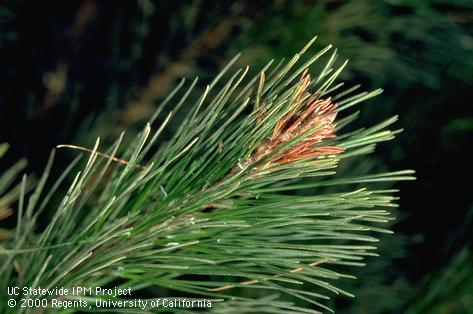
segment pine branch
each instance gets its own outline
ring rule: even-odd
[[[263,312],[262,305],[271,313],[317,313],[310,308],[329,310],[323,303],[330,293],[354,296],[336,287],[336,280],[352,277],[339,271],[354,266],[363,266],[365,257],[374,255],[375,232],[390,232],[380,226],[391,219],[388,208],[396,206],[395,190],[374,190],[363,188],[345,192],[322,192],[316,187],[333,186],[335,191],[354,183],[411,180],[412,171],[374,174],[356,178],[331,178],[345,158],[372,152],[375,145],[393,138],[397,131],[386,130],[394,118],[368,129],[342,134],[341,130],[356,116],[335,121],[336,115],[360,102],[375,96],[379,91],[352,95],[332,86],[343,67],[335,68],[336,51],[330,58],[327,65],[314,81],[306,70],[332,47],[327,47],[298,68],[293,69],[312,42],[288,62],[272,68],[271,63],[251,79],[247,80],[248,68],[237,70],[222,84],[235,59],[210,83],[185,116],[174,135],[164,143],[157,145],[162,131],[184,104],[191,104],[190,96],[196,81],[182,94],[185,83],[180,84],[157,110],[145,128],[121,151],[123,136],[108,150],[101,149],[98,140],[92,149],[82,148],[90,155],[80,171],[76,170],[76,161],[65,171],[53,189],[44,192],[46,179],[53,163],[54,152],[43,176],[27,202],[25,193],[21,193],[17,238],[6,243],[0,252],[4,266],[0,271],[2,286],[60,287],[113,285],[120,278],[123,287],[132,287],[134,293],[151,286],[197,296],[227,300],[213,305],[213,312]],[[55,205],[48,201],[68,175],[76,173],[60,204]],[[35,223],[45,207],[56,206],[49,224],[43,231],[35,233]],[[250,289],[260,298],[254,301],[239,294]],[[273,296],[274,292],[295,298],[295,303]],[[160,116],[169,104],[175,104],[165,119]],[[289,194],[290,190],[306,190],[305,196]],[[158,120],[164,120],[162,126],[150,127]],[[2,312],[13,311],[3,306]],[[15,271],[14,260],[20,266]]]

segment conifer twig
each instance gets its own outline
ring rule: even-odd
[[[353,120],[353,116],[335,122],[337,113],[371,97],[377,93],[361,93],[353,96],[325,93],[342,69],[331,69],[333,57],[324,70],[332,75],[319,75],[320,82],[311,84],[307,68],[331,47],[322,50],[297,69],[291,70],[308,46],[287,63],[252,78],[244,87],[240,86],[248,70],[238,70],[224,83],[220,82],[235,60],[225,67],[194,102],[186,104],[188,109],[175,132],[160,146],[155,145],[158,136],[174,115],[189,100],[196,81],[176,101],[174,92],[164,101],[175,106],[154,136],[150,136],[150,123],[127,144],[125,155],[129,160],[115,157],[123,137],[114,143],[110,154],[98,152],[99,139],[93,149],[63,143],[57,148],[69,148],[91,153],[79,172],[76,168],[78,157],[69,165],[46,194],[54,157],[54,150],[44,172],[30,197],[25,198],[25,176],[21,187],[18,220],[14,238],[2,241],[0,286],[39,286],[47,288],[71,285],[94,286],[108,285],[118,281],[123,285],[147,287],[195,294],[200,297],[220,297],[240,300],[235,290],[220,294],[235,287],[276,291],[296,298],[285,305],[277,300],[272,304],[278,313],[293,308],[315,312],[298,302],[306,302],[330,311],[328,307],[316,300],[329,298],[326,294],[307,290],[312,288],[349,296],[353,295],[336,286],[334,281],[347,276],[331,268],[332,264],[360,266],[365,258],[374,255],[375,246],[364,244],[377,241],[372,232],[390,232],[377,225],[390,221],[389,207],[396,206],[395,190],[378,190],[365,187],[347,188],[350,184],[411,180],[412,170],[353,177],[340,175],[334,179],[339,161],[354,156],[372,153],[376,144],[393,138],[397,132],[385,129],[397,119],[390,119],[368,128],[346,134],[338,134],[343,127]],[[51,210],[51,218],[43,229],[36,228],[36,220],[44,208]],[[0,181],[0,200],[15,172],[15,168]],[[0,313],[17,313],[16,309],[9,308],[0,303]],[[106,167],[99,167],[97,156],[108,158]],[[256,306],[266,306],[264,297],[251,303]],[[148,166],[138,164],[148,155],[151,159]],[[111,161],[128,166],[107,168]],[[162,107],[159,108],[150,120],[154,122]],[[3,204],[11,204],[9,197],[3,197]],[[7,296],[5,291],[0,291],[0,299]],[[289,193],[292,190],[303,190],[300,194]],[[212,282],[207,281],[201,276],[211,276]],[[60,192],[63,201],[56,201]],[[130,171],[132,166],[142,171]],[[221,86],[217,92],[211,88]],[[261,73],[269,69],[270,64]]]

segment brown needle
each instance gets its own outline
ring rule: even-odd
[[[220,287],[209,289],[207,290],[215,292],[227,290],[236,287],[236,285],[225,285]],[[328,259],[324,259],[322,260],[316,261],[309,264],[307,266],[313,267],[329,261]],[[255,284],[259,282],[259,280],[250,280],[246,281],[240,282],[240,285],[250,285]],[[289,273],[297,273],[303,271],[303,268],[297,268],[290,270]],[[276,274],[278,275],[274,275],[270,278],[277,278],[283,276],[283,274]]]
[[[113,156],[103,153],[96,151],[95,153],[100,156],[108,158],[115,162],[126,165],[130,164],[129,163],[129,161],[117,158]],[[70,148],[84,151],[92,153],[94,151],[93,150],[83,147],[74,145],[64,144],[63,144],[55,146],[58,148]],[[148,169],[144,166],[135,163],[134,167],[139,169],[141,170],[145,170]]]

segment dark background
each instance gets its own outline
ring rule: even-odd
[[[399,184],[401,200],[397,223],[392,227],[398,235],[385,241],[380,250],[384,256],[373,262],[373,271],[363,270],[356,287],[361,301],[339,301],[337,308],[353,313],[366,311],[366,302],[379,303],[367,312],[374,313],[403,312],[411,306],[422,302],[432,285],[428,279],[438,277],[442,269],[450,266],[455,257],[471,248],[473,211],[472,170],[473,111],[471,102],[473,83],[473,1],[380,1],[358,0],[348,2],[335,0],[317,1],[91,1],[9,1],[0,3],[0,142],[9,142],[12,147],[0,166],[1,171],[21,157],[28,158],[28,172],[40,174],[52,147],[61,143],[77,143],[85,145],[106,129],[110,135],[139,127],[147,119],[155,104],[169,92],[178,78],[199,75],[203,84],[211,79],[233,55],[241,51],[243,55],[239,62],[259,68],[272,58],[279,59],[293,55],[314,35],[320,36],[313,51],[330,43],[338,48],[342,59],[350,59],[349,67],[342,78],[348,82],[362,83],[365,89],[384,88],[384,93],[363,106],[359,125],[370,125],[396,114],[401,116],[396,126],[405,129],[396,140],[381,145],[372,161],[374,167],[391,170],[416,169],[418,181]],[[461,292],[457,292],[445,313],[467,311],[473,300],[460,298]],[[70,154],[58,154],[59,162],[66,164],[71,158]],[[377,293],[387,294],[382,299],[367,301]],[[471,254],[464,262],[472,266]]]

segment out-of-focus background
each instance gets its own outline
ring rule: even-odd
[[[219,1],[205,0],[183,1],[30,1],[12,0],[0,3],[0,142],[8,142],[12,146],[0,166],[0,171],[24,156],[28,161],[27,172],[40,174],[51,148],[62,143],[77,143],[85,145],[103,133],[112,137],[125,129],[131,132],[141,127],[157,104],[172,88],[181,77],[199,76],[203,86],[238,52],[244,53],[237,63],[259,69],[270,60],[291,56],[316,34],[319,38],[312,52],[332,42],[337,47],[341,58],[351,60],[341,79],[353,84],[361,83],[365,89],[383,88],[385,93],[362,105],[359,125],[370,125],[397,114],[401,116],[397,126],[405,130],[396,140],[381,145],[375,156],[358,167],[381,170],[416,169],[418,181],[398,184],[401,199],[396,222],[391,226],[396,235],[384,237],[380,249],[381,258],[368,259],[368,267],[356,271],[359,280],[341,283],[358,297],[352,300],[336,299],[332,302],[339,313],[473,313],[473,259],[471,251],[473,240],[473,165],[470,146],[473,142],[473,2],[466,0],[305,1],[289,0],[263,1]],[[74,156],[69,153],[60,153],[58,162],[66,164]],[[3,223],[14,225],[14,220],[5,219]]]

